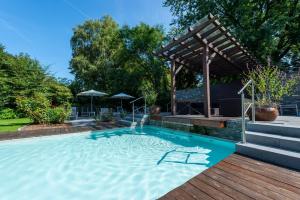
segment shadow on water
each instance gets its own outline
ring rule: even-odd
[[[187,136],[181,137],[183,136],[176,136],[175,134],[173,135],[169,133],[163,133],[154,129],[150,128],[142,128],[139,127],[135,128],[124,128],[111,130],[99,131],[95,131],[90,134],[87,138],[88,139],[96,140],[102,138],[109,138],[118,136],[120,137],[124,135],[145,135],[158,138],[162,140],[168,141],[173,143],[176,144],[182,145],[186,147],[191,147],[195,146],[195,142],[192,142],[192,137]]]
[[[220,146],[205,142],[200,141],[188,135],[177,135],[167,131],[166,133],[151,127],[145,127],[143,128],[138,128],[134,129],[124,128],[107,131],[93,132],[86,139],[97,140],[103,138],[121,137],[125,135],[145,135],[149,137],[155,137],[161,140],[167,141],[177,145],[180,145],[181,147],[165,152],[162,156],[157,162],[157,166],[163,163],[173,163],[189,165],[202,165],[208,167],[210,167],[217,163],[235,151],[233,148],[224,148]],[[185,149],[190,148],[192,149]]]
[[[128,130],[124,130],[124,129],[122,130],[117,130],[106,132],[108,131],[102,132],[92,132],[87,138],[87,139],[96,140],[102,138],[107,138],[116,137],[116,136],[120,137],[124,135],[143,135],[139,133],[134,132],[136,131]]]
[[[201,165],[208,165],[210,163],[206,158],[210,158],[209,157],[207,153],[201,153],[194,151],[182,151],[175,149],[170,151],[169,151],[165,153],[157,163],[157,165],[159,165],[163,162],[170,163],[184,164]],[[172,160],[168,160],[168,156],[174,153],[178,153],[182,154],[185,158],[184,159]],[[205,155],[205,158],[204,160],[201,160],[201,162],[193,162],[188,160],[194,155]]]

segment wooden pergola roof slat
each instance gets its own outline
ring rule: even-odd
[[[193,45],[196,43],[193,41],[188,41],[186,42],[180,42],[179,44],[183,47],[181,51],[178,52],[178,48],[177,50],[176,48],[169,51],[168,52],[169,55],[172,55],[176,53],[180,53],[182,51],[189,49],[191,45]]]
[[[202,46],[198,43],[195,44],[195,45],[191,47],[191,46],[187,49],[183,50],[185,51],[180,51],[180,53],[178,53],[171,55],[170,56],[174,58],[182,57],[183,56],[193,52],[196,50],[201,49],[199,48],[203,48],[203,46]]]
[[[217,47],[227,41],[227,38],[223,38],[225,39],[222,39],[218,41],[213,43],[213,46]]]
[[[256,59],[251,56],[247,49],[242,46],[228,31],[225,27],[223,27],[217,18],[210,14],[199,21],[201,22],[193,27],[189,27],[187,32],[183,35],[177,38],[173,38],[171,42],[156,52],[156,56],[157,55],[164,57],[170,60],[174,60],[179,63],[186,66],[191,68],[195,68],[194,65],[201,66],[201,59],[197,59],[197,54],[199,58],[204,55],[198,50],[207,45],[211,52],[215,52],[218,58],[215,59],[222,61],[227,63],[225,65],[220,64],[220,70],[224,70],[223,66],[230,68],[236,73],[236,71],[240,71],[247,70],[246,65],[249,64],[254,65],[258,65]]]
[[[203,54],[199,52],[195,52],[195,53],[189,55],[185,57],[182,57],[181,61],[186,61],[186,60],[194,58],[198,56],[198,57],[202,55]]]
[[[234,45],[232,42],[229,42],[221,46],[217,47],[219,51],[221,51],[227,48],[228,47],[232,46],[233,45]],[[225,50],[224,53],[226,54]],[[235,47],[237,46],[233,46]]]
[[[200,35],[204,38],[206,38],[207,37],[216,31],[219,30],[219,26],[215,26],[215,27]]]
[[[205,21],[205,22],[198,25],[194,27],[193,31],[190,31],[186,34],[180,37],[174,41],[165,46],[162,46],[161,50],[160,50],[156,53],[159,54],[177,45],[181,42],[182,42],[191,37],[195,34],[199,32],[201,30],[208,26],[213,21],[217,18],[216,17],[210,14],[208,15],[211,15],[209,20]]]

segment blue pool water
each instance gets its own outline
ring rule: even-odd
[[[128,128],[116,129],[59,136],[51,136],[0,142],[0,200],[11,200],[21,199],[28,200],[40,199],[45,200],[86,199],[155,199],[182,184],[197,174],[210,167],[234,152],[235,144],[229,142],[177,131],[150,126],[146,126],[142,129],[131,130]]]

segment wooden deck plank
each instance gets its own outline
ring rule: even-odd
[[[225,122],[227,121],[223,120],[225,121],[215,120],[199,119],[192,119],[191,122],[193,125],[202,126],[216,128],[225,128]]]
[[[217,168],[214,170],[218,173],[220,173],[225,172],[225,176],[228,177],[232,178],[234,181],[238,182],[246,187],[250,189],[254,192],[259,193],[263,195],[272,199],[279,199],[277,200],[286,199],[295,199],[293,198],[285,197],[288,195],[281,195],[285,192],[290,192],[287,190],[283,190],[285,191],[280,190],[276,191],[277,187],[269,183],[262,181],[256,177],[254,178],[250,175],[248,174],[242,175],[243,172],[240,171],[235,174],[231,173],[228,172],[230,171],[234,171],[237,169],[232,169],[228,170],[222,166],[222,168]],[[295,194],[293,195],[290,196],[299,196]],[[250,184],[254,186],[253,187],[249,186]]]
[[[217,169],[217,168],[212,169],[214,170],[205,171],[204,174],[214,179],[215,180],[224,184],[254,199],[267,200],[269,200],[272,199],[256,191],[260,189],[260,188],[253,184],[248,185],[248,183],[241,180],[239,178],[225,172]]]
[[[297,199],[298,195],[288,190],[288,186],[284,185],[284,187],[280,187],[276,186],[275,181],[270,181],[266,179],[263,179],[266,177],[254,174],[253,173],[242,169],[223,162],[224,163],[220,163],[220,165],[216,166],[216,168],[225,172],[232,175],[237,177],[241,183],[243,182],[246,187],[250,184],[257,186],[255,191],[267,196],[271,197],[273,199],[277,199],[279,200],[287,198],[293,199]]]
[[[248,164],[249,162],[251,166],[256,167],[262,167],[266,168],[274,173],[280,172],[282,174],[286,176],[292,176],[299,179],[297,180],[300,180],[300,173],[296,171],[291,170],[284,168],[271,164],[267,163],[244,156],[237,154],[231,154],[233,155],[229,158],[235,158],[239,160],[246,161]]]
[[[233,198],[233,199],[240,200],[240,199],[247,200],[253,200],[253,199],[238,191],[233,188],[230,187],[225,184],[222,183],[215,180],[208,176],[204,174],[199,174],[199,175],[195,177],[200,180],[201,180],[206,183],[217,189],[218,191],[223,193]]]
[[[233,200],[233,198],[224,193],[219,192],[218,190],[211,186],[207,184],[203,181],[196,178],[192,179],[188,182],[198,189],[209,195],[211,197],[217,200]]]
[[[194,200],[194,199],[190,194],[186,192],[181,188],[176,188],[175,191],[175,193],[170,195],[172,196],[173,194],[173,197],[174,197],[178,200],[187,200],[191,199],[189,200]]]
[[[204,193],[196,188],[194,186],[187,182],[181,186],[171,191],[159,199],[165,199],[163,200],[170,199],[177,199],[178,195],[180,196],[182,194],[178,193],[179,189],[183,190],[183,196],[188,200],[188,199],[197,200],[216,200],[212,198],[205,193]],[[186,194],[190,195],[187,198]]]
[[[281,182],[291,186],[296,187],[300,189],[300,179],[294,176],[288,176],[285,174],[280,173],[276,171],[272,171],[272,170],[266,167],[258,167],[255,165],[250,164],[252,163],[248,163],[240,159],[237,159],[233,157],[227,158],[229,159],[224,160],[225,162],[235,166],[239,167],[248,171],[248,172],[252,172],[265,177],[271,179],[275,180],[277,182]]]
[[[219,163],[203,172],[176,189],[176,198],[173,194],[174,189],[160,199],[190,199],[191,196],[194,199],[233,199],[237,200],[244,199],[248,200],[253,199],[263,200],[278,199],[278,200],[287,199],[300,200],[300,193],[299,182],[300,172],[295,171],[276,166],[239,155],[233,154]],[[183,190],[183,196],[180,194]]]
[[[187,192],[192,195],[193,198],[199,200],[216,200],[205,193],[200,190],[199,190],[193,185],[188,182],[185,184],[184,184],[182,188]]]

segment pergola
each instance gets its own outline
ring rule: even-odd
[[[235,74],[240,74],[244,71],[252,68],[258,65],[258,63],[254,57],[252,57],[245,47],[244,47],[231,35],[227,29],[223,27],[216,17],[211,14],[203,18],[193,27],[189,27],[187,31],[179,37],[174,38],[171,42],[154,53],[158,56],[171,61],[171,110],[173,115],[176,115],[176,76],[182,68],[186,68],[189,70],[194,70],[203,73],[204,105],[204,113],[206,117],[211,117],[210,94],[210,74],[218,77]]]

